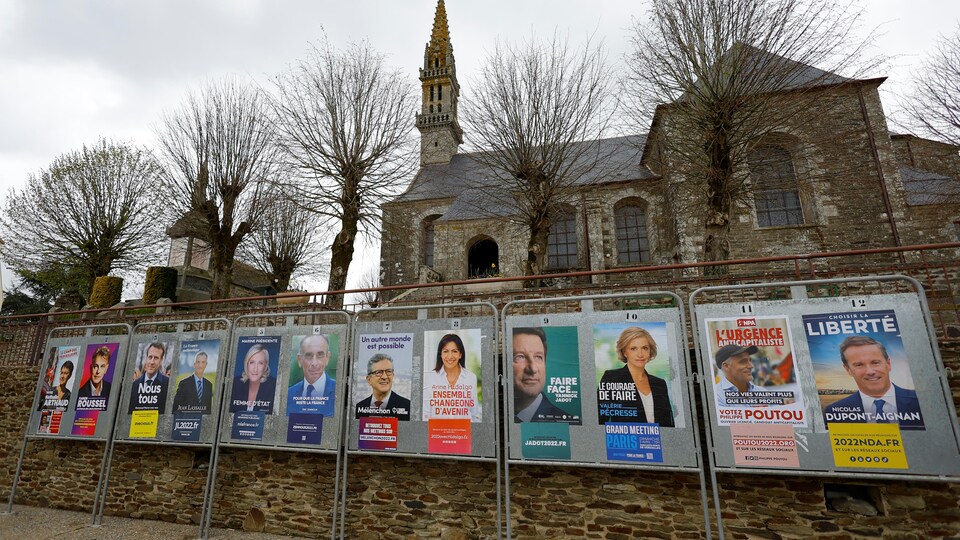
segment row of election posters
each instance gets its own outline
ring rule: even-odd
[[[595,456],[587,459],[641,463],[664,463],[663,430],[687,427],[683,413],[685,383],[680,378],[682,358],[677,346],[675,323],[662,321],[644,322],[607,322],[591,324],[584,329],[593,341],[584,349],[590,357],[581,361],[581,328],[577,326],[512,326],[509,336],[507,366],[512,402],[512,423],[519,428],[521,457],[528,459],[570,460],[574,454],[573,445],[579,431],[588,439],[602,441],[606,459]]]
[[[803,331],[802,335],[794,335],[789,316],[759,316],[704,319],[706,343],[713,372],[713,399],[716,424],[730,428],[734,457],[737,465],[777,467],[800,467],[796,441],[798,430],[808,432],[826,428],[829,433],[835,465],[841,467],[908,469],[901,430],[926,430],[924,418],[903,340],[900,323],[893,309],[803,314],[799,316]],[[817,393],[803,392],[803,380],[812,381]],[[798,362],[798,350],[809,351],[809,361]],[[797,340],[805,340],[805,348],[797,348]],[[810,411],[815,411],[819,418],[810,418]]]

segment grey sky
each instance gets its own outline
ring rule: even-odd
[[[313,0],[0,0],[0,198],[59,154],[93,142],[100,136],[152,146],[153,130],[163,111],[177,106],[187,92],[206,81],[230,73],[264,81],[304,55],[309,43],[318,41],[325,32],[334,45],[367,38],[375,48],[388,54],[390,64],[408,71],[414,80],[431,30],[436,0],[354,0],[350,2]],[[532,31],[542,35],[569,31],[572,42],[579,42],[592,33],[603,39],[614,62],[629,48],[627,29],[632,16],[643,16],[644,2],[621,0],[489,0],[485,1],[447,0],[446,5],[462,91],[466,94],[485,52],[498,37],[513,41],[528,37]],[[881,53],[894,57],[881,75],[887,75],[884,98],[888,112],[895,107],[891,92],[906,93],[911,71],[939,34],[953,32],[960,17],[960,2],[929,0],[869,0],[867,26],[883,25],[877,44]]]

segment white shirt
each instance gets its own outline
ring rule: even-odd
[[[481,404],[477,394],[477,376],[462,366],[459,375],[452,388],[449,384],[445,370],[441,367],[438,373],[432,370],[425,373],[423,385],[423,420],[434,418],[468,418],[475,422],[481,422]],[[435,399],[434,392],[440,392],[444,390],[450,390],[464,395],[456,397]],[[438,409],[466,410],[463,414],[459,412],[438,411]],[[463,402],[465,401],[472,402],[472,406]]]
[[[324,387],[325,389],[327,378],[325,372],[313,383],[308,383],[305,378],[303,388],[301,395],[303,397],[322,397]],[[314,388],[312,395],[308,390],[308,386],[312,384]]]
[[[647,423],[654,423],[654,403],[652,393],[648,394],[644,394],[637,389],[637,394],[639,395],[644,411]]]
[[[859,392],[863,405],[865,415],[868,423],[877,423],[876,406],[876,401],[881,399],[884,401],[883,410],[883,416],[887,423],[898,423],[895,391],[892,383],[884,396],[875,397]]]

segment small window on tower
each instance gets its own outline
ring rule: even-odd
[[[438,104],[437,107],[437,113],[442,112],[442,104]]]
[[[437,58],[435,58],[434,62],[434,66],[435,68],[439,68],[439,59]]]
[[[442,84],[441,84],[439,85],[438,86],[438,100],[442,100]]]
[[[434,101],[434,85],[430,85],[430,100],[431,102]]]

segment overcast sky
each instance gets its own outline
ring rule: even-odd
[[[367,38],[395,66],[409,71],[412,80],[422,63],[424,46],[429,37],[437,0],[271,0],[0,0],[0,199],[57,156],[103,137],[152,146],[155,128],[163,111],[175,107],[190,89],[229,73],[264,82],[302,56],[310,44],[326,34],[336,46]],[[614,62],[628,49],[628,29],[632,17],[642,17],[645,3],[632,0],[446,0],[446,5],[462,93],[466,93],[484,55],[496,39],[520,40],[535,32],[540,35],[567,31],[576,43],[592,33],[602,38]],[[940,34],[954,32],[960,18],[960,2],[951,0],[871,0],[867,4],[867,27],[882,25],[877,42],[879,53],[892,57],[881,74],[891,78],[882,86],[887,113],[894,108],[896,95],[907,91],[912,70]],[[365,265],[377,264],[376,257],[367,250]]]

